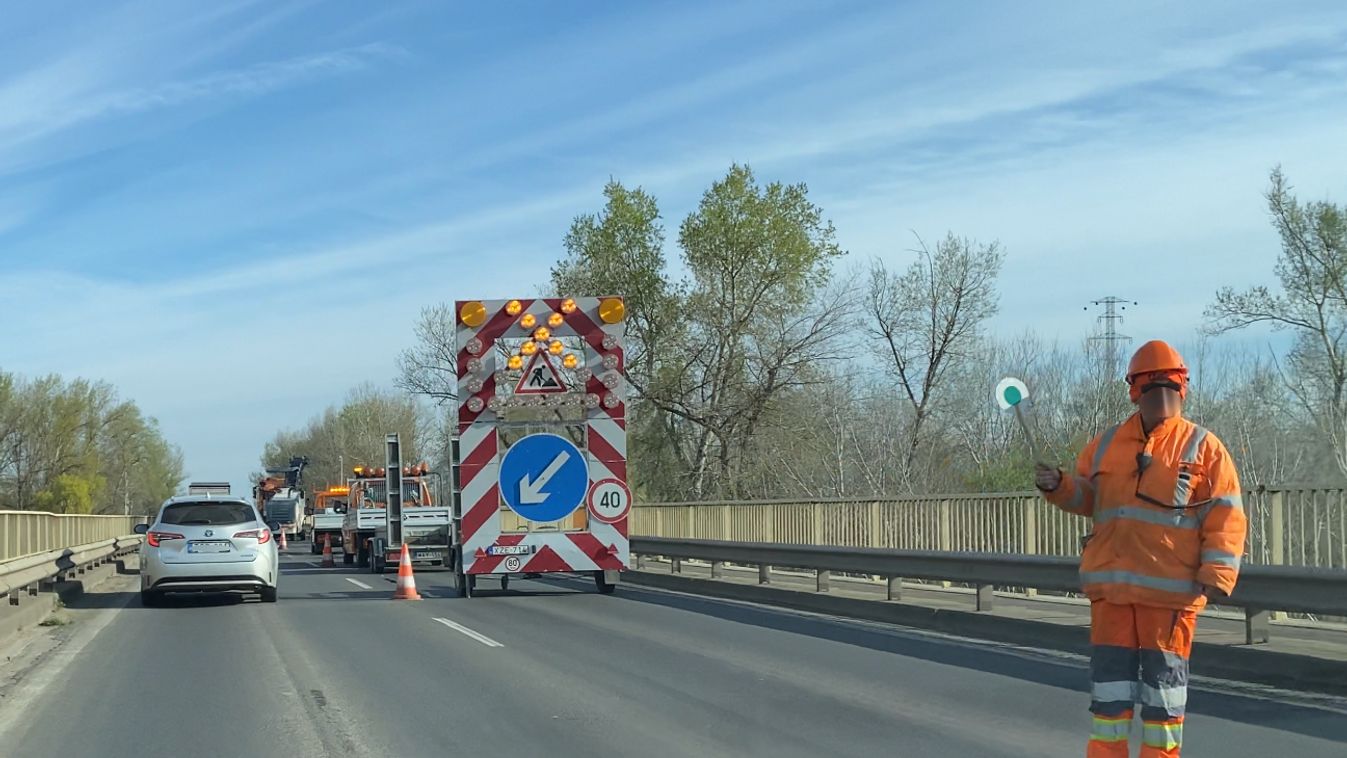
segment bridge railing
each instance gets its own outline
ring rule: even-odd
[[[141,516],[56,514],[30,511],[0,511],[0,563],[20,558],[132,535],[134,525],[143,521]]]
[[[679,571],[678,561],[689,559],[710,562],[712,579],[722,576],[724,564],[758,566],[760,584],[770,584],[772,567],[800,569],[816,572],[818,592],[828,592],[830,573],[880,577],[888,582],[888,600],[900,600],[903,579],[946,581],[970,585],[975,589],[976,611],[991,610],[994,600],[993,588],[1011,586],[1064,593],[1078,589],[1078,560],[1068,557],[1027,555],[991,552],[960,552],[864,548],[657,537],[633,537],[631,546],[639,567],[644,556],[670,557],[673,571]],[[1232,596],[1221,601],[1221,605],[1242,608],[1245,614],[1246,643],[1268,642],[1271,611],[1286,611],[1316,615],[1347,615],[1347,570],[1312,567],[1252,565],[1244,569]]]
[[[670,538],[951,552],[985,552],[1053,556],[1077,556],[1081,539],[1090,529],[1089,519],[1065,513],[1031,492],[1003,493],[825,500],[803,499],[738,502],[679,502],[638,504],[632,514],[633,535]],[[1245,557],[1248,564],[1347,568],[1347,490],[1320,488],[1259,488],[1245,492],[1244,503],[1250,525]]]

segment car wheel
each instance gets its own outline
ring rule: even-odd
[[[163,600],[163,593],[155,590],[142,590],[140,594],[142,607],[157,607],[161,605]]]
[[[276,603],[278,595],[276,587],[262,587],[259,593],[261,602],[266,603]]]

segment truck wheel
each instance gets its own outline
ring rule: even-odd
[[[474,596],[475,592],[475,576],[471,575],[459,574],[456,577],[457,590],[459,598],[470,598]]]
[[[354,557],[350,552],[343,551],[342,560],[343,565],[352,565],[354,561]]]
[[[359,567],[366,567],[369,565],[370,557],[370,552],[368,546],[362,546],[357,549],[356,564]]]
[[[318,555],[321,551],[316,541],[312,541],[310,545],[310,553],[313,555]]]
[[[612,583],[608,583],[605,579],[604,572],[600,570],[593,573],[597,589],[602,594],[613,594],[617,585]]]

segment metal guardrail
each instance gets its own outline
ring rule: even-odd
[[[36,596],[45,584],[80,575],[91,569],[102,565],[137,548],[143,539],[138,535],[126,535],[118,537],[45,552],[0,562],[0,595],[8,595],[10,605],[17,605],[23,595]]]
[[[1071,592],[1079,592],[1078,560],[1072,558],[977,552],[912,551],[870,548],[780,544],[651,537],[632,537],[632,553],[711,562],[713,578],[721,575],[725,563],[759,566],[759,583],[769,583],[772,566],[816,571],[818,591],[827,591],[831,571],[887,578],[890,600],[901,600],[901,579],[919,579],[965,583],[976,587],[976,608],[980,611],[992,609],[994,587],[1010,586]],[[1245,609],[1247,643],[1266,642],[1270,635],[1269,620],[1271,611],[1294,611],[1319,614],[1347,615],[1347,570],[1304,567],[1245,565],[1233,595],[1220,604]]]
[[[85,545],[132,534],[134,525],[145,520],[140,516],[60,514],[31,511],[0,511],[0,562],[32,555],[37,555],[78,545]]]
[[[1081,536],[1090,530],[1090,520],[1061,511],[1032,492],[1010,492],[851,499],[803,499],[727,502],[638,503],[632,510],[632,534],[656,537],[914,550],[1011,553],[1023,555],[1078,556]],[[1312,566],[1347,569],[1347,489],[1261,487],[1245,491],[1244,506],[1250,522],[1245,554],[1245,564]]]

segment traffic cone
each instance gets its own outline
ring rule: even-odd
[[[279,546],[281,550],[288,550],[288,546],[286,537],[286,533],[282,529],[280,533]]]
[[[324,545],[322,555],[321,567],[326,568],[334,568],[335,566],[332,552],[331,541],[331,533],[325,533],[324,538]]]
[[[396,589],[392,599],[418,600],[422,598],[417,591],[409,551],[407,545],[403,542],[402,547]]]

